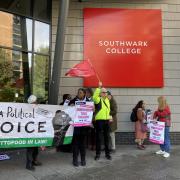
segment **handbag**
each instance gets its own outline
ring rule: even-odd
[[[141,131],[143,132],[147,132],[148,130],[147,124],[142,122],[141,125]]]

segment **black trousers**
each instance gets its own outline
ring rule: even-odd
[[[100,156],[101,152],[101,145],[102,135],[103,133],[104,140],[105,150],[105,154],[108,155],[110,154],[109,145],[109,121],[107,120],[97,120],[95,125],[96,131],[96,155],[99,156]]]
[[[38,147],[29,147],[28,149],[27,147],[26,158],[26,167],[31,167],[32,166],[32,162],[37,160],[37,157],[39,152]]]
[[[85,159],[86,153],[86,141],[85,143],[87,132],[87,128],[85,127],[76,127],[74,128],[73,141],[73,162],[78,162],[78,158],[79,154],[80,151],[81,161],[81,162],[87,160]]]

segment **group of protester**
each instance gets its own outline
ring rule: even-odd
[[[74,131],[72,145],[72,149],[73,157],[72,164],[77,167],[79,164],[79,153],[80,155],[80,162],[81,166],[86,166],[86,148],[87,132],[91,131],[90,132],[91,136],[91,142],[92,150],[95,144],[96,153],[94,159],[99,160],[101,156],[102,142],[102,135],[104,140],[104,146],[105,156],[107,160],[112,160],[111,152],[114,152],[116,148],[115,143],[115,132],[117,128],[117,116],[116,118],[117,110],[117,104],[111,93],[102,87],[102,83],[99,81],[99,87],[93,92],[91,88],[86,89],[82,88],[78,89],[77,95],[72,99],[70,94],[65,94],[63,97],[63,102],[59,105],[70,106],[74,106],[77,101],[86,102],[90,101],[94,102],[94,110],[92,123],[93,127],[74,127]],[[155,153],[157,154],[161,154],[165,157],[169,157],[170,153],[170,142],[169,131],[171,119],[170,117],[171,113],[168,105],[164,96],[160,96],[158,99],[158,108],[152,118],[165,123],[165,135],[164,144],[160,145],[160,150]],[[137,144],[138,149],[143,150],[145,149],[144,142],[147,136],[147,132],[142,130],[142,124],[146,122],[143,121],[146,119],[145,102],[141,99],[133,109],[133,111],[136,115],[137,119],[135,123],[135,141]],[[38,152],[38,148],[27,148],[27,161],[26,168],[30,170],[34,170],[34,166],[41,165],[41,163],[37,160]],[[37,98],[35,96],[31,95],[28,100],[29,103],[36,103]],[[109,142],[109,141],[111,142],[111,147]],[[95,138],[95,143],[93,142]]]
[[[68,105],[72,106],[73,105],[74,106],[76,101],[93,101],[94,103],[94,111],[93,122],[94,128],[90,130],[91,132],[91,142],[93,146],[94,137],[93,139],[93,133],[95,133],[95,141],[96,153],[95,160],[99,160],[100,158],[101,153],[102,135],[103,134],[104,139],[105,157],[109,160],[111,160],[109,141],[110,134],[110,127],[115,126],[113,127],[115,128],[111,129],[111,134],[113,134],[117,127],[117,120],[116,115],[117,111],[117,107],[116,103],[111,94],[111,93],[104,88],[102,88],[102,84],[103,83],[99,82],[99,86],[93,93],[91,88],[84,89],[82,88],[79,89],[76,97],[70,101]],[[84,166],[86,165],[86,142],[87,132],[89,131],[89,127],[74,127],[73,142],[73,163],[74,167],[79,165],[78,158],[79,153],[80,153],[81,161],[81,165]],[[112,148],[111,146],[112,151],[115,151],[115,136],[112,135]]]
[[[156,152],[156,154],[161,155],[163,155],[163,157],[168,158],[170,155],[170,136],[169,132],[171,124],[171,112],[166,99],[164,96],[159,96],[157,100],[158,102],[158,107],[157,109],[153,114],[152,120],[153,119],[152,123],[156,123],[156,121],[164,122],[165,123],[164,138],[164,144],[160,144],[160,150]],[[137,144],[137,148],[141,150],[145,150],[144,141],[147,137],[147,132],[148,131],[144,130],[144,126],[146,126],[146,113],[145,102],[142,100],[137,103],[137,104],[133,109],[133,111],[136,115],[137,119],[135,123],[135,141]]]
[[[94,102],[94,109],[92,123],[92,127],[74,127],[74,131],[73,135],[72,146],[73,159],[72,164],[77,167],[79,164],[79,153],[80,155],[80,162],[81,166],[86,166],[86,143],[87,139],[91,139],[90,142],[92,149],[96,150],[95,160],[99,160],[101,155],[102,139],[102,135],[104,140],[104,145],[105,155],[106,159],[111,160],[111,152],[115,152],[115,131],[117,128],[117,116],[116,118],[117,110],[117,105],[111,93],[102,87],[102,83],[99,81],[99,87],[95,89],[94,94],[91,88],[83,89],[85,88],[79,88],[76,96],[72,99],[70,94],[63,94],[63,100],[59,105],[70,106],[75,106],[75,102],[87,102],[91,101]],[[38,154],[38,147],[33,147],[31,148],[27,148],[27,161],[26,168],[30,170],[34,170],[36,165],[37,166],[42,164],[37,160]],[[33,95],[31,95],[28,100],[28,103],[37,103],[37,98]],[[90,138],[87,138],[89,131],[90,133]],[[109,141],[111,141],[111,147],[109,142]]]

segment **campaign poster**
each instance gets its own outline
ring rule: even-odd
[[[165,124],[164,122],[154,121],[152,123],[151,121],[150,130],[149,141],[150,141],[156,144],[164,144],[164,136]]]
[[[89,126],[93,125],[92,124],[92,118],[93,114],[94,104],[93,102],[83,102],[79,101],[79,102],[77,101],[75,106],[76,108],[76,114],[74,120],[74,127]]]

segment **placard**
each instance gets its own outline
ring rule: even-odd
[[[165,124],[164,122],[154,121],[152,123],[151,121],[150,128],[150,132],[149,141],[150,141],[156,144],[164,144],[164,136]]]

